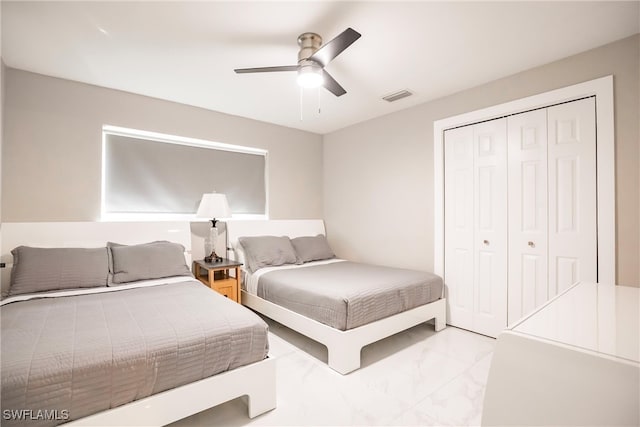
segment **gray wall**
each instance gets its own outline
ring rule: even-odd
[[[2,31],[0,31],[0,244],[2,235],[1,231],[2,219],[2,165],[3,138],[4,130],[3,126],[5,105],[5,66],[2,55]],[[0,0],[0,23],[1,23],[3,3]],[[0,287],[2,284],[2,280],[0,276]]]
[[[315,134],[129,93],[31,73],[6,67],[6,100],[4,113],[5,135],[3,150],[2,189],[2,221],[92,221],[100,218],[102,128],[105,124],[260,148],[268,150],[268,185],[270,218],[318,218],[322,216],[322,137]]]
[[[1,228],[2,216],[2,192],[1,194],[2,186],[2,158],[3,136],[4,131],[3,127],[5,104],[5,74],[6,74],[4,62],[2,58],[2,35],[0,30],[0,226]],[[0,0],[0,21],[1,23],[2,9],[2,3]],[[1,229],[0,231],[0,241],[1,239]]]
[[[612,74],[614,78],[616,153],[617,280],[619,284],[639,285],[640,223],[639,192],[640,146],[639,119],[640,69],[640,34],[629,38],[446,97],[337,131],[324,136],[324,215],[331,244],[339,256],[357,260],[427,270],[433,270],[433,121]]]
[[[98,219],[100,212],[101,125],[108,124],[268,149],[270,153],[269,194],[271,218],[325,218],[331,243],[340,256],[371,262],[428,270],[433,269],[433,121],[611,74],[615,80],[616,184],[618,284],[636,284],[640,282],[638,255],[640,251],[640,136],[639,127],[640,35],[443,98],[322,136],[174,103],[6,68],[3,76],[6,82],[2,168],[2,221],[73,221]]]

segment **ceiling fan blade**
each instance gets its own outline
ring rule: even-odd
[[[330,74],[323,70],[323,77],[324,81],[323,86],[337,97],[344,95],[346,91]]]
[[[320,64],[324,67],[325,66],[353,43],[362,36],[361,34],[351,28],[347,28],[345,31],[327,43],[323,45],[310,57],[308,59],[316,62]]]
[[[297,71],[299,67],[298,65],[292,65],[290,66],[282,66],[266,67],[250,68],[238,69],[234,69],[235,73],[241,74],[242,73],[253,73],[270,72],[293,71]]]

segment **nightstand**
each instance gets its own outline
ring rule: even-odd
[[[213,290],[241,304],[241,291],[240,293],[241,273],[240,268],[243,264],[227,259],[223,259],[222,261],[209,263],[202,260],[193,261],[193,266],[192,270],[195,277]],[[230,270],[235,270],[235,277],[230,275]]]

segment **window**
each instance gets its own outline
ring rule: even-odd
[[[121,219],[161,219],[193,218],[202,195],[213,191],[226,194],[231,209],[235,217],[265,217],[267,213],[266,183],[267,151],[258,149],[114,127],[105,125],[103,134],[102,218],[110,220]]]

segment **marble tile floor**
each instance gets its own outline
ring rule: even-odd
[[[345,426],[357,425],[412,426],[474,426],[480,424],[484,391],[495,341],[494,339],[449,326],[437,334],[431,324],[420,325],[365,347],[362,352],[362,368],[343,377],[328,367],[326,347],[266,318],[270,328],[270,355],[277,359],[277,408],[253,419],[248,418],[246,405],[242,397],[173,423],[173,427],[196,426],[284,426],[320,425]]]

